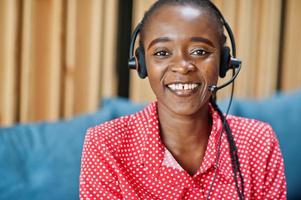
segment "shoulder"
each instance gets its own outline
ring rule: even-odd
[[[92,140],[96,143],[103,143],[107,141],[114,140],[114,141],[118,140],[118,137],[122,137],[126,128],[128,127],[128,124],[131,118],[131,115],[127,115],[129,116],[124,116],[108,121],[93,127],[89,128],[86,135],[86,138],[90,138]]]
[[[278,143],[278,142],[274,131],[270,125],[268,123],[260,121],[259,120],[240,117],[230,115],[227,119],[231,128],[232,131],[235,139],[240,146],[248,146],[248,148],[255,149],[253,150],[258,149],[262,150],[265,148],[271,147],[279,144]]]
[[[85,137],[85,143],[92,142],[94,146],[103,147],[111,151],[115,151],[119,149],[122,143],[127,140],[133,135],[137,134],[137,130],[142,129],[139,127],[144,127],[145,123],[147,123],[149,113],[152,112],[153,102],[146,107],[142,110],[133,114],[124,116],[111,120],[90,128],[88,130]]]
[[[279,146],[279,143],[276,137],[276,135],[271,126],[267,123],[258,120],[231,116],[229,118],[229,122],[233,135],[238,151],[239,158],[241,164],[248,168],[243,170],[247,173],[256,174],[262,178],[264,177],[263,172],[268,172],[271,168],[268,166],[277,161],[280,166],[282,162],[282,157]],[[245,170],[250,171],[246,172]]]
[[[243,135],[247,135],[245,134],[252,136],[252,135],[257,136],[275,137],[274,132],[272,128],[268,123],[254,119],[247,118],[229,115],[231,116],[227,117],[227,121],[228,121],[230,126],[233,131],[233,132],[242,134]]]

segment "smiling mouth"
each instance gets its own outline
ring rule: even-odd
[[[171,83],[173,84],[168,84],[167,87],[169,90],[178,96],[189,96],[195,93],[200,86],[202,84],[196,83]]]

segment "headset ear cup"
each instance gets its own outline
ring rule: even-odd
[[[231,57],[230,52],[230,48],[228,47],[223,47],[221,53],[220,65],[219,76],[222,78],[224,78],[226,74],[226,73],[230,68],[230,59]]]
[[[138,61],[137,66],[137,71],[140,78],[145,79],[143,78],[147,77],[147,71],[145,62],[144,53],[144,52],[143,48],[139,47],[138,47],[135,52],[136,57]]]

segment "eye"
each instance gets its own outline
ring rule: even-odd
[[[204,56],[208,54],[209,54],[209,52],[203,49],[196,49],[198,50],[194,50],[191,54],[193,55],[200,56]]]
[[[158,50],[160,51],[156,51],[153,55],[159,57],[165,57],[170,55],[170,53],[168,51],[164,50]]]

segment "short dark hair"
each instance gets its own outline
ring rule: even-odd
[[[226,37],[224,33],[224,27],[223,22],[220,15],[214,7],[213,9],[212,2],[209,1],[211,0],[157,0],[145,13],[142,20],[141,19],[140,28],[140,37],[139,44],[143,49],[143,41],[145,33],[145,26],[147,23],[151,15],[157,10],[163,6],[168,5],[178,5],[183,6],[187,5],[200,8],[205,10],[213,16],[217,24],[220,42],[220,46],[222,47],[225,45],[226,41]]]

